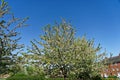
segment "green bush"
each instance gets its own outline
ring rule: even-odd
[[[44,78],[46,77],[41,75],[35,76],[30,76],[19,73],[20,74],[17,74],[6,79],[7,80],[65,80],[62,78]]]
[[[20,73],[16,73],[16,74],[12,76],[19,77],[27,76],[27,75],[21,72],[18,72]]]
[[[117,76],[110,76],[107,78],[117,78]]]
[[[119,78],[102,78],[102,80],[120,80]]]
[[[4,78],[0,78],[0,80],[7,80]]]
[[[92,80],[102,80],[102,77],[100,75],[96,75],[98,76],[92,77]]]
[[[40,76],[21,76],[23,77],[17,76],[12,76],[14,77],[10,77],[5,80],[45,80],[45,78]]]
[[[49,79],[44,79],[47,80],[65,80],[62,78],[47,78]]]
[[[30,77],[32,76],[29,76],[25,77],[10,77],[5,80],[65,80],[62,78],[49,78],[47,79],[43,77],[38,77],[34,76]]]
[[[10,76],[12,77],[10,77],[5,80],[45,80],[44,76],[43,75],[31,76],[27,75],[22,72],[20,72],[16,73],[17,74]]]

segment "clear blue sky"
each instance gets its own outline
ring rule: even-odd
[[[25,27],[27,28],[22,29],[21,34],[22,38],[20,42],[25,44],[28,45],[30,44],[29,41],[35,38],[36,39],[38,39],[40,34],[42,34],[42,29],[45,25],[50,24],[54,24],[55,21],[60,22],[61,20],[61,18],[65,18],[67,21],[71,21],[71,23],[75,28],[76,26],[76,36],[81,36],[85,34],[86,34],[87,38],[90,39],[94,38],[95,40],[95,44],[96,44],[100,43],[103,48],[103,50],[106,49],[107,51],[107,53],[112,52],[114,56],[115,55],[118,55],[120,51],[120,0],[6,0],[9,4],[10,7],[11,5],[11,10],[15,15],[16,16],[21,18],[24,17],[28,16],[31,18],[26,22],[31,26]]]

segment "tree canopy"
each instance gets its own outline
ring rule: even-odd
[[[105,52],[101,53],[99,52],[101,48],[100,45],[95,46],[94,44],[94,40],[88,40],[85,36],[81,37],[75,36],[75,30],[72,25],[64,20],[61,21],[61,23],[56,23],[53,25],[48,25],[44,27],[44,33],[41,34],[40,39],[39,41],[35,40],[31,41],[32,47],[27,50],[27,52],[20,52],[24,46],[23,44],[18,44],[18,42],[21,38],[19,35],[18,29],[26,25],[25,23],[28,18],[17,18],[11,13],[9,8],[8,3],[3,0],[1,0],[0,9],[0,74],[5,73],[13,72],[15,74],[22,72],[27,75],[31,75],[32,76],[44,74],[46,78],[47,77],[53,78],[57,77],[61,77],[65,79],[64,80],[67,78],[77,79],[92,80],[96,77],[100,75],[101,71],[104,67],[105,61]],[[18,56],[19,52],[21,55]],[[7,20],[6,18],[7,15]]]
[[[23,26],[25,26],[25,24],[24,24],[28,18],[24,18],[24,19],[17,18],[10,12],[9,8],[8,3],[3,0],[1,0],[0,11],[0,65],[1,63],[0,67],[0,71],[1,69],[0,73],[5,73],[9,71],[11,66],[9,66],[13,64],[11,63],[14,63],[14,58],[21,49],[22,47],[23,49],[23,45],[22,44],[18,44],[18,41],[22,38],[18,36],[20,35],[19,34],[21,33],[17,32],[17,29]],[[7,20],[6,18],[7,15]]]
[[[82,38],[76,37],[75,36],[75,29],[68,23],[64,21],[63,20],[60,24],[56,24],[52,26],[51,25],[47,25],[44,29],[44,34],[41,35],[41,40],[39,41],[32,42],[32,44],[34,44],[34,50],[39,51],[38,54],[41,54],[42,52],[42,59],[41,59],[44,64],[43,64],[47,75],[49,75],[52,77],[58,76],[59,77],[63,77],[64,79],[70,77],[70,75],[74,75],[76,78],[80,78],[87,79],[85,78],[91,79],[96,76],[100,75],[100,71],[102,67],[103,68],[105,62],[103,62],[103,60],[105,57],[105,53],[99,53],[100,49],[101,49],[100,45],[99,45],[95,47],[94,44],[94,40],[88,40],[83,36]],[[43,49],[40,50],[39,46],[36,45],[40,44],[40,46],[43,46]],[[33,51],[32,49],[32,53],[37,53]],[[35,44],[35,42],[36,42],[38,43]]]

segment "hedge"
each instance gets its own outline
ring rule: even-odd
[[[65,80],[62,78],[47,78],[40,76],[25,76],[21,77],[17,76],[12,76],[14,77],[10,77],[5,80]]]

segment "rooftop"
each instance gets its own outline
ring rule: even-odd
[[[110,64],[119,63],[120,61],[120,54],[117,56],[116,56],[108,58],[108,64]]]

